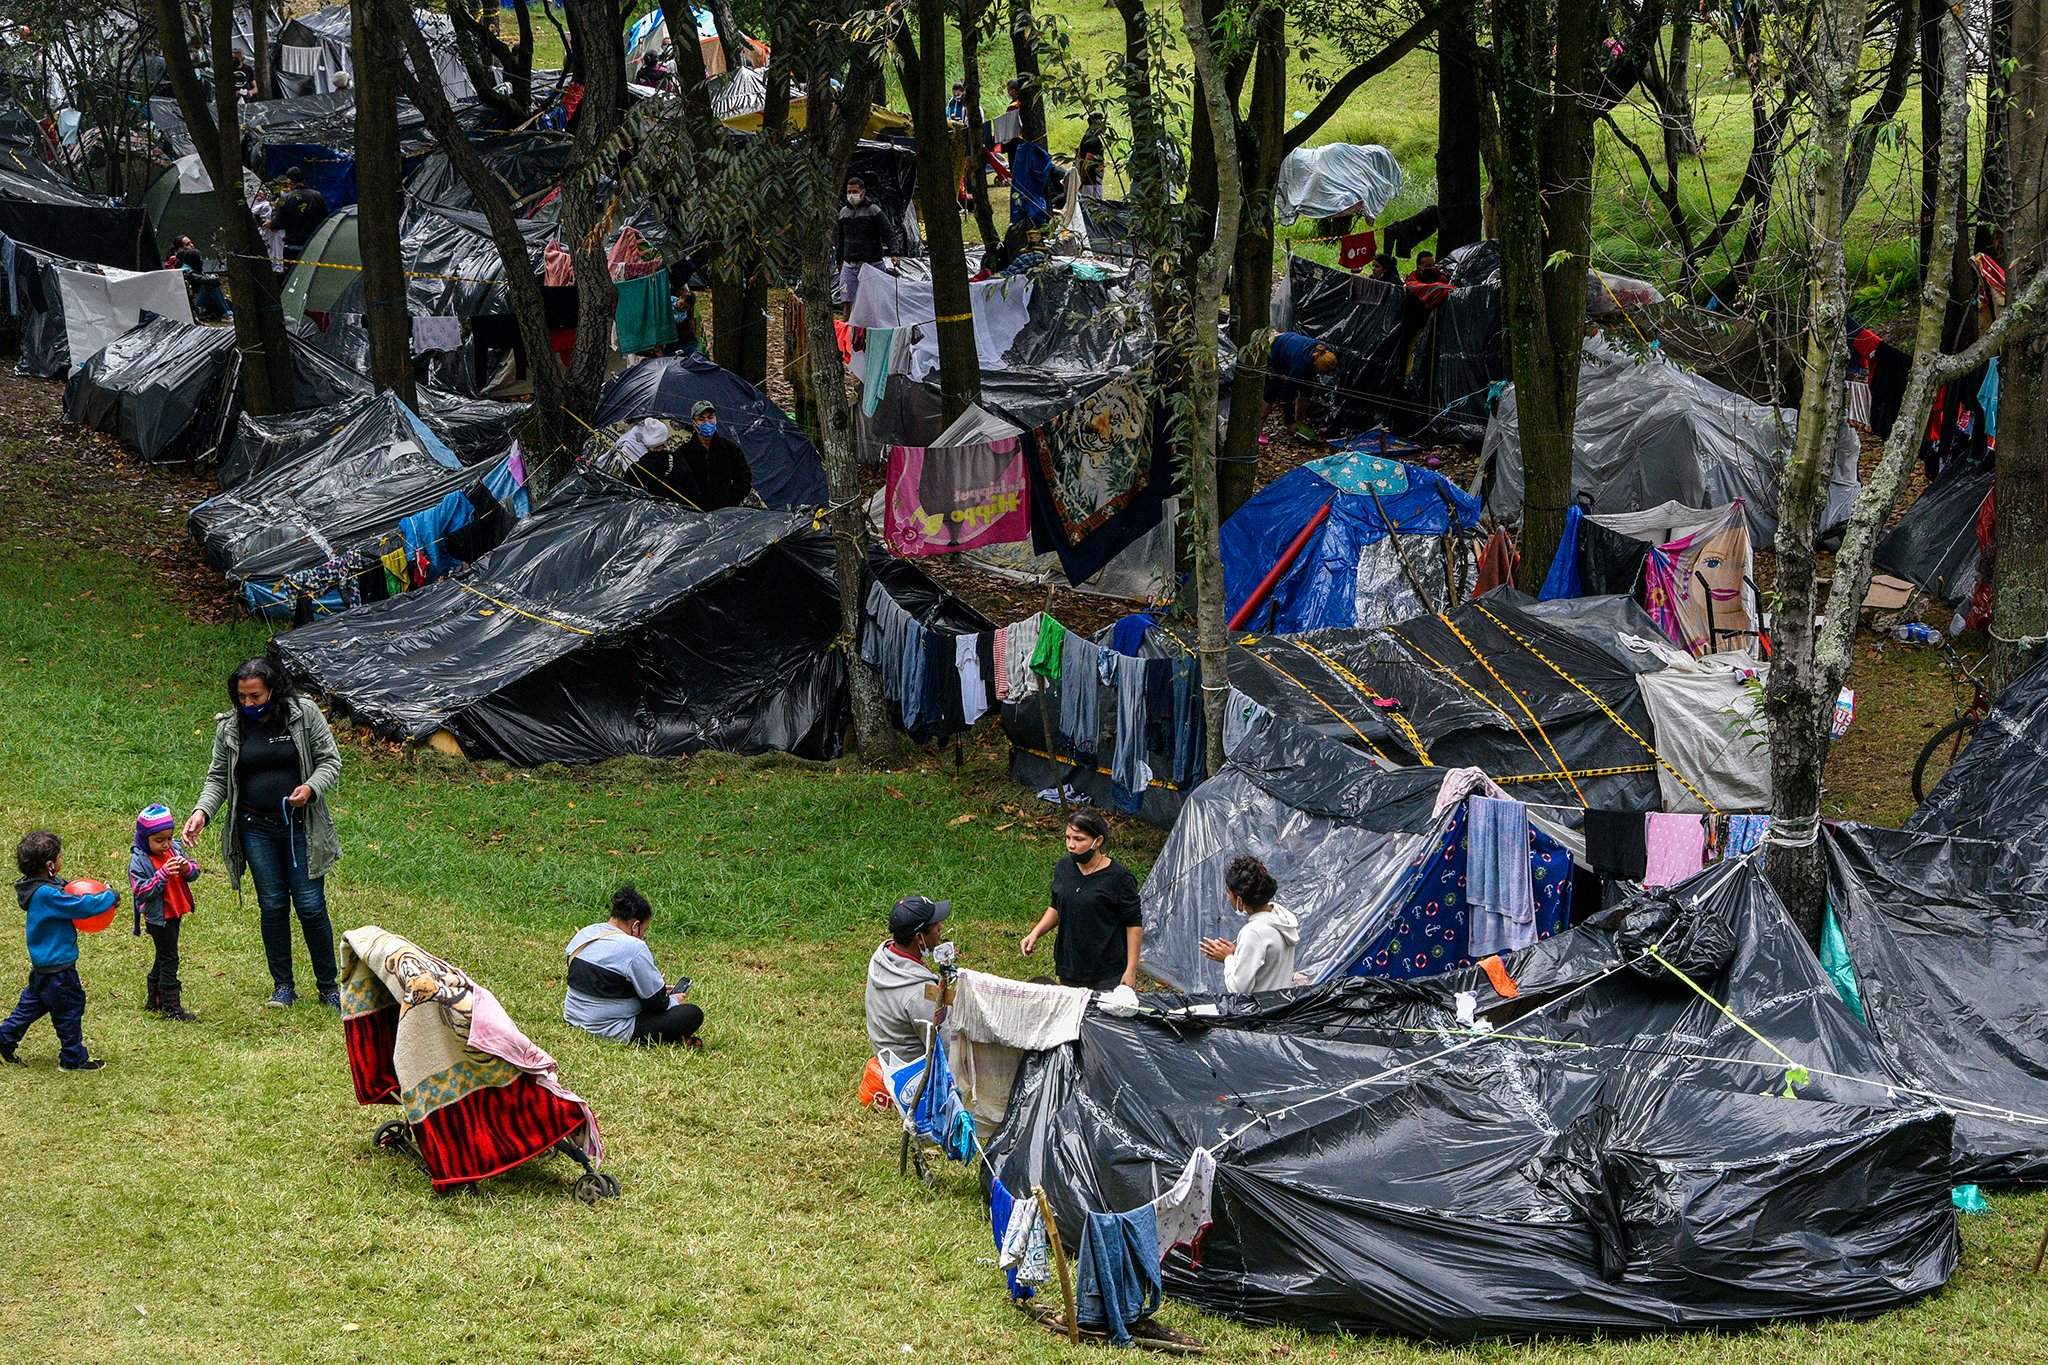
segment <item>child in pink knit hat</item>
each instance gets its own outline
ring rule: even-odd
[[[175,1021],[195,1021],[198,1016],[183,1007],[179,969],[179,938],[184,917],[195,907],[190,885],[202,873],[174,838],[175,817],[165,805],[153,804],[138,814],[130,868],[136,934],[147,930],[156,952],[147,979],[147,1009]]]

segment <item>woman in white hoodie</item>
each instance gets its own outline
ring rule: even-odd
[[[1263,864],[1251,855],[1239,855],[1225,869],[1226,898],[1232,909],[1247,916],[1247,926],[1236,941],[1219,938],[1204,939],[1200,946],[1206,957],[1223,964],[1225,988],[1230,993],[1255,993],[1293,986],[1300,925],[1293,913],[1272,904],[1278,885]]]

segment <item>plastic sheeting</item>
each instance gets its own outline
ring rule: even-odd
[[[1481,512],[1479,501],[1430,469],[1358,454],[1337,454],[1308,462],[1260,489],[1224,524],[1220,537],[1227,614],[1237,611],[1325,503],[1331,510],[1255,616],[1258,627],[1285,632],[1384,623],[1380,605],[1398,599],[1406,605],[1404,616],[1448,605],[1465,594],[1447,578],[1439,538],[1477,530]],[[1408,579],[1412,569],[1430,597],[1421,603]],[[1391,540],[1409,557],[1406,567],[1390,545]]]
[[[1792,442],[1796,411],[1766,407],[1715,386],[1655,353],[1640,360],[1596,338],[1585,347],[1574,433],[1573,494],[1590,498],[1594,513],[1638,511],[1669,500],[1691,507],[1714,507],[1743,498],[1754,542],[1765,547],[1774,543],[1781,472]],[[1479,478],[1492,514],[1518,520],[1524,500],[1517,398],[1511,385],[1501,396],[1486,429]],[[1859,442],[1845,423],[1836,434],[1821,529],[1829,529],[1845,521],[1857,489]]]
[[[108,267],[104,273],[59,268],[56,272],[68,349],[74,366],[79,366],[119,337],[138,326],[147,312],[191,326],[194,320],[182,271],[170,270],[131,272]]]
[[[1414,321],[1402,285],[1336,269],[1299,257],[1290,257],[1287,266],[1288,329],[1314,337],[1330,346],[1339,357],[1332,393],[1317,396],[1327,407],[1327,423],[1343,430],[1362,430],[1382,421],[1408,429],[1405,388]]]
[[[844,655],[832,645],[840,625],[831,543],[805,516],[738,508],[700,514],[585,472],[557,487],[546,506],[460,576],[290,632],[272,646],[286,669],[380,732],[420,740],[445,727],[471,756],[526,764],[595,761],[625,755],[670,756],[710,748],[745,753],[779,750],[819,759],[838,755],[846,714]]]
[[[198,325],[160,316],[114,340],[90,359],[67,381],[64,397],[64,418],[120,438],[152,463],[196,460],[212,450],[223,423],[227,379],[238,361],[233,327]]]
[[[0,148],[0,233],[15,241],[73,259],[126,270],[148,267],[158,258],[143,209],[77,187],[20,149]]]
[[[2031,867],[2048,865],[2048,767],[2048,658],[2038,662],[2004,691],[1928,798],[1906,823],[1909,830],[1997,841],[2008,847],[2019,864]]]
[[[188,525],[210,565],[239,578],[277,578],[314,565],[396,526],[402,517],[433,505],[449,492],[469,486],[476,478],[395,396],[380,395],[333,435],[194,508]]]
[[[1977,517],[1992,491],[1994,475],[1990,458],[1966,456],[1949,461],[1896,525],[1879,542],[1872,560],[1876,570],[1892,574],[1956,605],[1967,604],[1978,578],[1978,550],[1975,532]]]
[[[535,197],[565,179],[575,155],[569,134],[539,129],[521,132],[484,134],[472,138],[473,145],[483,163],[510,191],[516,201]],[[407,178],[406,194],[453,210],[480,211],[478,202],[444,150],[430,153]]]
[[[1636,676],[1661,666],[1661,659],[1633,654],[1617,641],[1619,630],[1653,640],[1657,630],[1637,606],[1620,598],[1587,598],[1541,603],[1504,587],[1439,617],[1422,617],[1378,630],[1322,630],[1296,636],[1241,636],[1230,652],[1231,685],[1284,721],[1401,766],[1421,763],[1417,742],[1437,766],[1476,766],[1523,799],[1620,809],[1656,810],[1659,794],[1653,758],[1616,723],[1615,716],[1647,740],[1654,737]],[[1558,758],[1574,773],[1620,768],[1626,771],[1576,777],[1576,787],[1558,773]]]
[[[1763,681],[1768,668],[1745,654],[1721,654],[1699,658],[1674,659],[1667,668],[1639,675],[1636,681],[1654,725],[1656,746],[1692,784],[1690,788],[1661,765],[1657,771],[1662,810],[1704,813],[1703,797],[1724,813],[1768,810],[1772,801],[1767,725],[1760,709],[1761,692],[1743,682],[1745,671]]]
[[[1204,937],[1237,938],[1246,921],[1227,904],[1222,876],[1230,860],[1244,853],[1261,858],[1282,889],[1278,899],[1301,923],[1295,970],[1317,981],[1347,969],[1357,946],[1392,922],[1441,823],[1431,809],[1447,770],[1422,768],[1382,770],[1362,753],[1297,726],[1267,723],[1254,727],[1222,770],[1187,794],[1170,835],[1140,891],[1144,917],[1142,965],[1147,973],[1177,990],[1221,991],[1222,967],[1201,954]]]
[[[269,417],[241,414],[221,460],[218,477],[225,490],[334,435],[378,401],[368,393],[344,398],[340,402]],[[528,411],[523,405],[473,399],[420,387],[418,416],[465,466],[504,451]]]
[[[1917,1086],[1940,1095],[1956,1110],[1954,1180],[1999,1185],[2048,1182],[2048,986],[2048,912],[2042,908],[2048,882],[2038,861],[2018,871],[1999,844],[1840,824],[1824,830],[1830,905],[1845,937],[1863,1013],[1895,1068]],[[2018,1117],[2001,1117],[1987,1111],[2017,1111]]]
[[[918,329],[907,372],[912,379],[922,381],[936,373],[939,365],[933,286],[929,278],[910,278],[870,265],[862,268],[858,293],[847,319],[850,326],[866,328],[912,326]],[[1000,367],[1018,335],[1029,321],[1033,286],[1030,276],[1000,276],[968,285],[979,363],[985,368]]]
[[[720,432],[736,442],[746,456],[756,492],[769,507],[785,509],[822,506],[828,499],[827,485],[820,456],[798,426],[762,390],[699,354],[640,361],[608,381],[592,421],[596,427],[657,416],[676,425],[679,436],[686,429],[695,403],[704,399],[716,404]]]
[[[1774,1321],[1877,1314],[1939,1289],[1956,1267],[1960,1245],[1950,1198],[1950,1117],[1886,1089],[1896,1078],[1872,1037],[1848,1013],[1757,870],[1724,863],[1665,895],[1651,895],[1507,960],[1520,993],[1505,1002],[1478,969],[1402,983],[1360,977],[1290,992],[1199,1000],[1197,1012],[1120,1020],[1091,1009],[1077,1042],[1027,1058],[989,1157],[1008,1189],[1044,1188],[1070,1244],[1086,1211],[1126,1211],[1151,1201],[1199,1147],[1216,1156],[1212,1219],[1196,1261],[1177,1251],[1165,1263],[1166,1292],[1180,1300],[1248,1321],[1459,1340],[1740,1328]],[[1748,1025],[1812,1069],[1803,1075],[1647,955],[1651,946]],[[1461,992],[1496,1033],[1477,1037],[1455,1024]]]
[[[1376,219],[1400,192],[1404,177],[1395,156],[1383,146],[1333,143],[1311,148],[1298,148],[1286,156],[1279,169],[1275,205],[1280,223],[1289,224],[1303,216],[1320,218],[1343,214],[1360,214],[1370,221]]]

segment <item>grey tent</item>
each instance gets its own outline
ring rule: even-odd
[[[1637,358],[1600,337],[1584,346],[1574,438],[1572,491],[1596,512],[1640,511],[1670,500],[1692,507],[1719,506],[1743,498],[1754,543],[1765,547],[1775,542],[1781,473],[1794,436],[1795,412],[1759,404],[1723,389],[1656,353]],[[1525,495],[1516,392],[1511,386],[1501,396],[1486,430],[1476,491],[1483,490],[1489,511],[1506,520],[1519,520]],[[1845,423],[1833,442],[1822,531],[1845,521],[1858,486],[1859,441]]]

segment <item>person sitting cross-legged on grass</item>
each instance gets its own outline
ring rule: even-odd
[[[686,977],[671,985],[661,974],[645,941],[653,914],[650,903],[632,884],[624,884],[613,894],[609,919],[582,928],[567,944],[568,972],[563,1016],[566,1023],[601,1038],[630,1043],[680,1042],[693,1047],[702,1046],[696,1035],[704,1020],[702,1009],[683,1000],[689,985]]]

